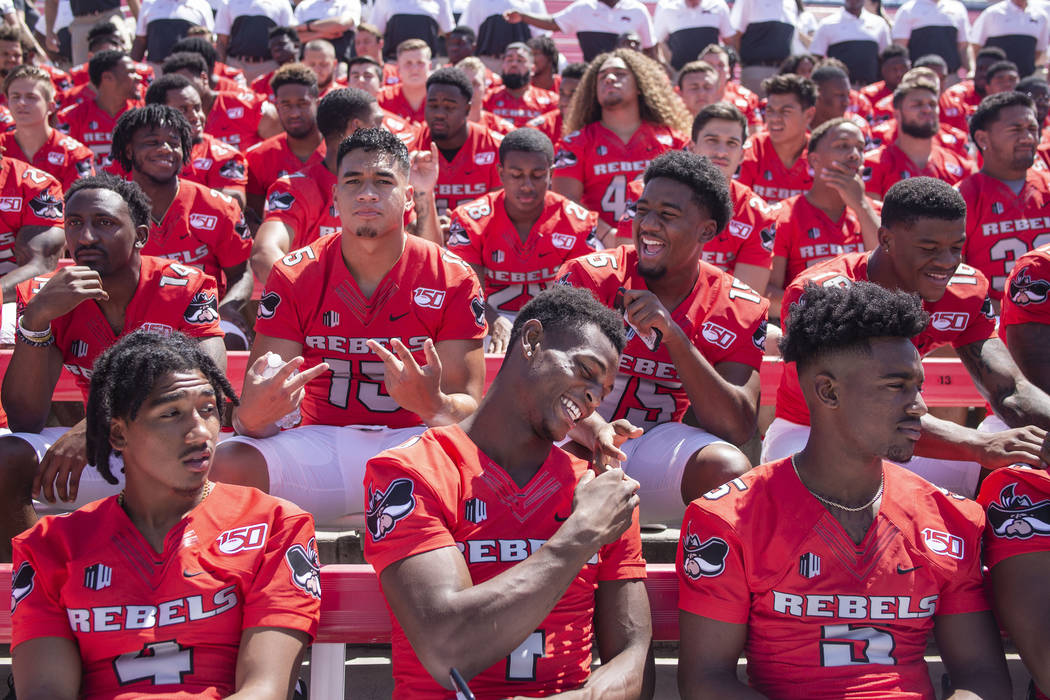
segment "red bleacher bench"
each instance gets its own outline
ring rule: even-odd
[[[978,392],[965,368],[957,358],[925,358],[923,362],[925,377],[923,396],[928,406],[979,406],[984,404],[984,400]],[[761,368],[761,401],[763,405],[774,405],[777,389],[784,366],[779,358],[766,356]],[[227,374],[234,388],[240,389],[247,367],[248,351],[235,351],[227,353]],[[82,401],[82,395],[73,375],[63,369],[53,396],[53,401]],[[486,389],[496,375],[502,360],[502,355],[486,355]],[[2,350],[0,354],[0,378],[5,373],[13,350]]]
[[[345,686],[346,644],[390,644],[391,628],[389,613],[373,568],[368,565],[326,565],[321,568],[322,591],[321,619],[311,654],[310,686],[311,696],[317,698],[350,698]],[[677,580],[673,564],[649,564],[646,585],[652,613],[654,641],[678,641],[678,602]],[[0,606],[0,644],[11,644],[11,620],[8,606]],[[0,601],[10,598],[11,564],[0,564]]]

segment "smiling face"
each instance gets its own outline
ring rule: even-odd
[[[694,201],[693,192],[687,185],[669,178],[657,177],[647,183],[636,205],[636,212],[633,222],[633,240],[638,253],[638,272],[647,279],[658,279],[688,267],[696,267],[704,243],[717,235],[716,223],[705,210]]]
[[[99,273],[103,277],[123,270],[133,261],[138,247],[145,243],[149,230],[147,226],[135,227],[127,204],[118,193],[105,189],[85,189],[77,191],[66,203],[64,227],[67,247],[78,265],[86,266]]]
[[[924,300],[931,303],[938,301],[944,296],[949,281],[962,261],[963,247],[965,240],[965,219],[945,220],[930,218],[920,218],[910,225],[899,224],[890,229],[884,227],[879,229],[879,240],[888,252],[895,277],[903,290],[916,293]]]
[[[138,128],[132,135],[127,155],[133,164],[133,172],[140,174],[159,184],[169,183],[181,170],[183,163],[182,143],[179,133],[174,129],[167,127]]]
[[[168,373],[157,381],[134,418],[114,418],[111,427],[111,444],[122,453],[129,482],[134,482],[137,488],[181,498],[192,497],[205,485],[220,428],[220,415],[215,390],[198,369]]]
[[[411,209],[413,190],[392,156],[380,152],[356,149],[345,154],[337,167],[337,182],[335,189],[334,202],[339,213],[343,235],[366,239],[375,239],[395,235],[403,230],[405,213]]]

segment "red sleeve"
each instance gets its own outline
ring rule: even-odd
[[[769,204],[756,194],[752,194],[745,207],[746,219],[745,223],[752,227],[737,253],[736,264],[748,264],[770,269],[772,265],[772,245],[763,241],[773,239],[773,235],[776,229],[776,216],[782,207],[781,203]],[[733,226],[732,220],[729,225]]]
[[[866,153],[864,160],[864,166],[869,168],[869,172],[863,176],[866,192],[871,195],[880,199],[884,196],[885,190],[883,187],[884,171],[880,157],[882,152],[880,147],[880,149]]]
[[[244,591],[243,629],[255,627],[270,627],[287,628],[305,632],[312,638],[316,633],[320,612],[319,560],[316,547],[313,517],[301,511],[287,513],[281,508],[277,513],[264,551],[261,555],[261,564],[251,582],[251,587]]]
[[[237,188],[243,191],[247,184],[247,166],[245,156],[239,151],[231,147],[223,150],[214,149],[216,155],[228,156],[216,161],[210,174],[209,185],[217,189],[228,188]]]
[[[12,590],[11,604],[12,648],[32,639],[43,637],[59,637],[75,641],[65,607],[61,601],[61,590],[67,575],[60,553],[52,551],[60,534],[52,530],[46,538],[42,535],[47,531],[38,526],[29,533],[13,539]]]
[[[483,205],[491,211],[487,204],[487,197],[457,207],[451,212],[447,247],[469,264],[484,267],[483,252],[483,238],[476,219],[471,213],[476,213],[483,217]]]
[[[298,236],[306,235],[310,222],[306,221],[307,209],[309,204],[308,197],[301,190],[297,192],[291,181],[286,176],[277,179],[270,187],[268,191],[264,211],[264,220],[276,220],[282,222]]]
[[[984,564],[992,568],[1003,560],[1019,555],[1050,550],[1050,479],[1045,471],[1016,467],[994,470],[983,482],[976,500],[987,512],[987,526],[984,533]]]
[[[248,260],[251,252],[252,240],[251,234],[239,205],[227,195],[217,190],[211,190],[209,194],[215,201],[219,222],[215,251],[221,267],[226,268],[232,267]]]
[[[1029,323],[1050,324],[1050,259],[1037,253],[1031,253],[1018,260],[1010,274],[1002,299],[1001,327]]]
[[[948,286],[950,293],[955,288],[959,299],[965,309],[969,310],[971,321],[964,330],[953,338],[951,345],[956,348],[995,337],[996,319],[993,306],[989,294],[989,286],[987,278],[976,269],[966,264],[959,264]]]
[[[600,550],[599,565],[597,576],[599,581],[607,581],[646,578],[646,563],[643,557],[640,538],[639,515],[637,507],[633,513],[631,526],[615,541],[605,546]]]
[[[557,144],[554,166],[554,176],[572,178],[584,182],[584,162],[586,154],[586,146],[583,132],[577,131],[563,137]]]
[[[265,159],[266,154],[264,151],[261,157],[258,154],[260,149],[266,141],[254,145],[246,151],[245,156],[247,167],[246,193],[253,195],[267,193],[267,185],[260,181],[260,172],[264,167],[261,160]]]
[[[744,558],[744,546],[733,529],[721,519],[702,509],[694,502],[688,506],[683,522],[676,558],[676,566],[679,582],[679,608],[686,612],[732,624],[746,624],[749,618],[751,599]]]
[[[370,460],[366,466],[364,481],[366,492],[366,533],[364,541],[364,555],[379,575],[388,565],[412,556],[445,547],[455,547],[456,543],[449,527],[455,517],[450,493],[448,501],[440,495],[440,480],[422,479],[408,463],[409,453],[402,450],[392,450]]]
[[[633,222],[636,215],[636,210],[637,202],[644,190],[644,182],[637,178],[627,183],[625,210],[623,214],[617,223],[616,230],[617,237],[627,239],[633,239]]]
[[[31,167],[24,169],[21,176],[23,201],[29,204],[22,207],[22,215],[21,226],[62,227],[64,194],[61,184],[52,176],[40,170]]]
[[[183,265],[173,264],[165,271],[164,275],[178,274],[182,271],[188,271],[188,274],[180,274],[184,278],[188,276],[187,292],[190,296],[190,300],[183,314],[182,322],[178,330],[191,337],[199,338],[214,337],[221,337],[225,335],[219,325],[217,285],[213,277],[200,271],[196,268]],[[202,312],[202,307],[211,309],[211,313]]]
[[[773,246],[773,256],[791,260],[794,245],[794,231],[803,223],[794,218],[792,214],[794,207],[784,203],[777,217],[776,233]]]
[[[270,295],[276,296],[276,302],[268,313],[262,313],[264,307],[260,306],[260,312],[255,323],[255,331],[264,335],[300,343],[304,342],[306,326],[305,319],[300,317],[297,301],[303,296],[294,294],[295,287],[289,267],[282,260],[275,264],[267,280],[263,293],[264,300]],[[293,251],[290,255],[295,255],[297,251]]]
[[[960,519],[969,513],[971,509],[974,513],[973,519],[967,518],[967,523],[959,523],[959,527],[949,527],[948,532],[956,533],[968,530],[971,534],[964,541],[965,559],[957,562],[941,591],[936,610],[938,615],[961,614],[986,610],[990,608],[984,584],[982,569],[981,544],[982,535],[986,529],[984,513],[970,500],[961,498],[960,503],[971,507],[965,510],[960,509],[959,515]]]
[[[449,277],[448,298],[445,305],[441,328],[434,339],[434,343],[446,340],[479,339],[485,338],[487,327],[484,315],[484,297],[477,276],[467,263],[450,251],[442,251],[441,256],[442,261],[462,266],[462,273]]]

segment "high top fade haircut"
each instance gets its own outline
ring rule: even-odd
[[[618,354],[622,352],[626,344],[623,317],[616,312],[598,301],[589,291],[560,284],[550,287],[534,297],[519,311],[511,330],[507,347],[514,347],[520,339],[525,323],[534,318],[542,324],[545,335],[566,331],[578,331],[589,323],[596,325],[614,346]]]
[[[89,80],[96,88],[100,86],[103,74],[111,71],[127,56],[126,52],[119,50],[105,50],[97,53],[92,57],[88,63],[88,68]]]
[[[784,362],[795,362],[800,370],[814,366],[833,354],[848,353],[864,356],[871,356],[871,340],[881,338],[895,338],[910,339],[919,334],[927,325],[929,317],[917,295],[884,288],[871,282],[855,282],[847,287],[834,286],[822,287],[808,282],[798,302],[793,304],[779,344]]]
[[[929,177],[914,177],[898,181],[887,192],[884,199],[881,220],[882,226],[888,229],[892,229],[898,226],[911,227],[921,219],[932,219],[942,221],[957,221],[964,220],[966,216],[966,204],[961,194],[954,188],[944,181]]]
[[[67,207],[77,193],[84,190],[102,189],[112,191],[122,198],[128,208],[131,219],[134,226],[150,226],[152,206],[149,198],[137,183],[107,173],[78,178],[65,193],[64,202]]]
[[[319,88],[316,75],[312,69],[302,63],[296,62],[290,62],[278,68],[271,79],[270,84],[271,89],[275,95],[280,87],[291,84],[301,85],[307,88],[309,93],[315,97],[319,96]]]
[[[733,214],[733,206],[729,191],[729,186],[723,173],[705,157],[688,152],[675,150],[666,152],[653,160],[647,168],[643,178],[646,185],[655,178],[667,178],[685,185],[692,191],[691,199],[716,222],[716,233],[720,233],[725,227]]]
[[[201,350],[198,344],[181,333],[164,336],[155,332],[139,329],[125,336],[103,353],[96,362],[92,376],[87,407],[86,430],[87,462],[96,467],[104,479],[111,484],[119,483],[110,470],[109,457],[114,451],[110,443],[110,426],[113,419],[134,420],[146,399],[161,378],[172,372],[200,371],[215,391],[217,407],[221,410],[225,399],[238,405],[238,399],[229,381],[210,356]]]
[[[356,88],[340,88],[332,91],[322,98],[318,104],[316,120],[317,127],[323,138],[327,139],[345,134],[349,124],[355,119],[362,122],[366,122],[371,119],[373,109],[376,99],[363,90]]]
[[[114,161],[118,162],[125,171],[130,172],[133,167],[133,161],[127,152],[132,143],[135,133],[142,129],[169,128],[179,135],[182,153],[182,161],[185,165],[189,160],[193,144],[193,135],[192,128],[181,112],[169,106],[161,104],[150,104],[143,107],[129,110],[120,116],[113,133],[110,156]]]
[[[348,153],[355,150],[363,150],[367,152],[377,152],[393,159],[395,165],[404,177],[408,177],[411,165],[408,151],[404,143],[388,130],[380,128],[364,128],[356,131],[340,143],[337,158],[337,167]]]
[[[165,59],[162,65],[162,72],[165,74],[171,74],[182,70],[186,70],[195,75],[203,74],[210,75],[210,73],[206,59],[200,53],[190,52],[173,52]]]
[[[145,98],[145,104],[166,104],[167,96],[170,91],[180,91],[188,87],[193,88],[193,84],[188,78],[181,74],[176,73],[172,73],[157,77],[146,91]]]
[[[549,166],[553,164],[554,156],[553,145],[547,135],[535,128],[523,127],[514,130],[505,136],[500,145],[498,151],[501,164],[505,163],[506,155],[512,152],[540,153],[544,155]]]

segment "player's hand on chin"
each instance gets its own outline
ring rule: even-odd
[[[629,439],[640,437],[644,432],[642,428],[635,426],[625,419],[619,419],[610,423],[606,423],[600,427],[595,436],[594,443],[591,447],[592,453],[592,465],[596,473],[600,474],[612,468],[618,468],[627,456],[618,448]]]
[[[590,470],[586,471],[579,480],[574,493],[573,512],[562,527],[573,527],[579,535],[594,551],[620,537],[631,524],[633,513],[639,502],[637,491],[639,487],[638,482],[625,475],[621,468],[608,470],[597,476]]]
[[[421,367],[404,344],[396,338],[391,341],[392,353],[374,340],[368,340],[368,346],[383,360],[385,367],[385,385],[387,393],[404,409],[417,414],[426,422],[441,411],[444,404],[444,397],[440,389],[442,365],[432,339],[427,338],[423,347],[427,362],[426,366]]]
[[[304,363],[304,357],[298,356],[290,359],[272,377],[264,378],[263,373],[267,365],[267,356],[264,352],[252,365],[246,373],[240,404],[235,411],[235,425],[239,433],[255,437],[276,433],[275,424],[283,417],[299,407],[305,394],[305,385],[329,369],[328,364],[323,362],[297,374],[292,374]]]
[[[38,468],[33,484],[32,491],[34,498],[42,497],[48,502],[55,503],[57,498],[62,501],[70,502],[76,499],[81,474],[87,464],[86,454],[85,421],[81,421],[71,428],[57,440],[46,453]]]
[[[34,330],[67,313],[83,302],[89,300],[104,301],[109,299],[109,295],[103,288],[99,273],[85,266],[74,265],[60,269],[37,293],[26,306],[23,316],[23,321],[29,329]]]
[[[859,172],[855,173],[837,162],[833,162],[822,170],[822,177],[828,186],[835,190],[851,208],[857,207],[865,195],[864,184]]]
[[[1046,430],[1035,426],[1026,426],[993,433],[986,435],[980,451],[978,462],[986,469],[992,470],[1020,463],[1028,464],[1038,468],[1045,468],[1049,463],[1046,458],[1048,434]]]
[[[509,338],[512,327],[511,322],[503,316],[497,315],[494,320],[490,323],[491,333],[491,337],[488,352],[496,354],[505,354],[508,348]]]

